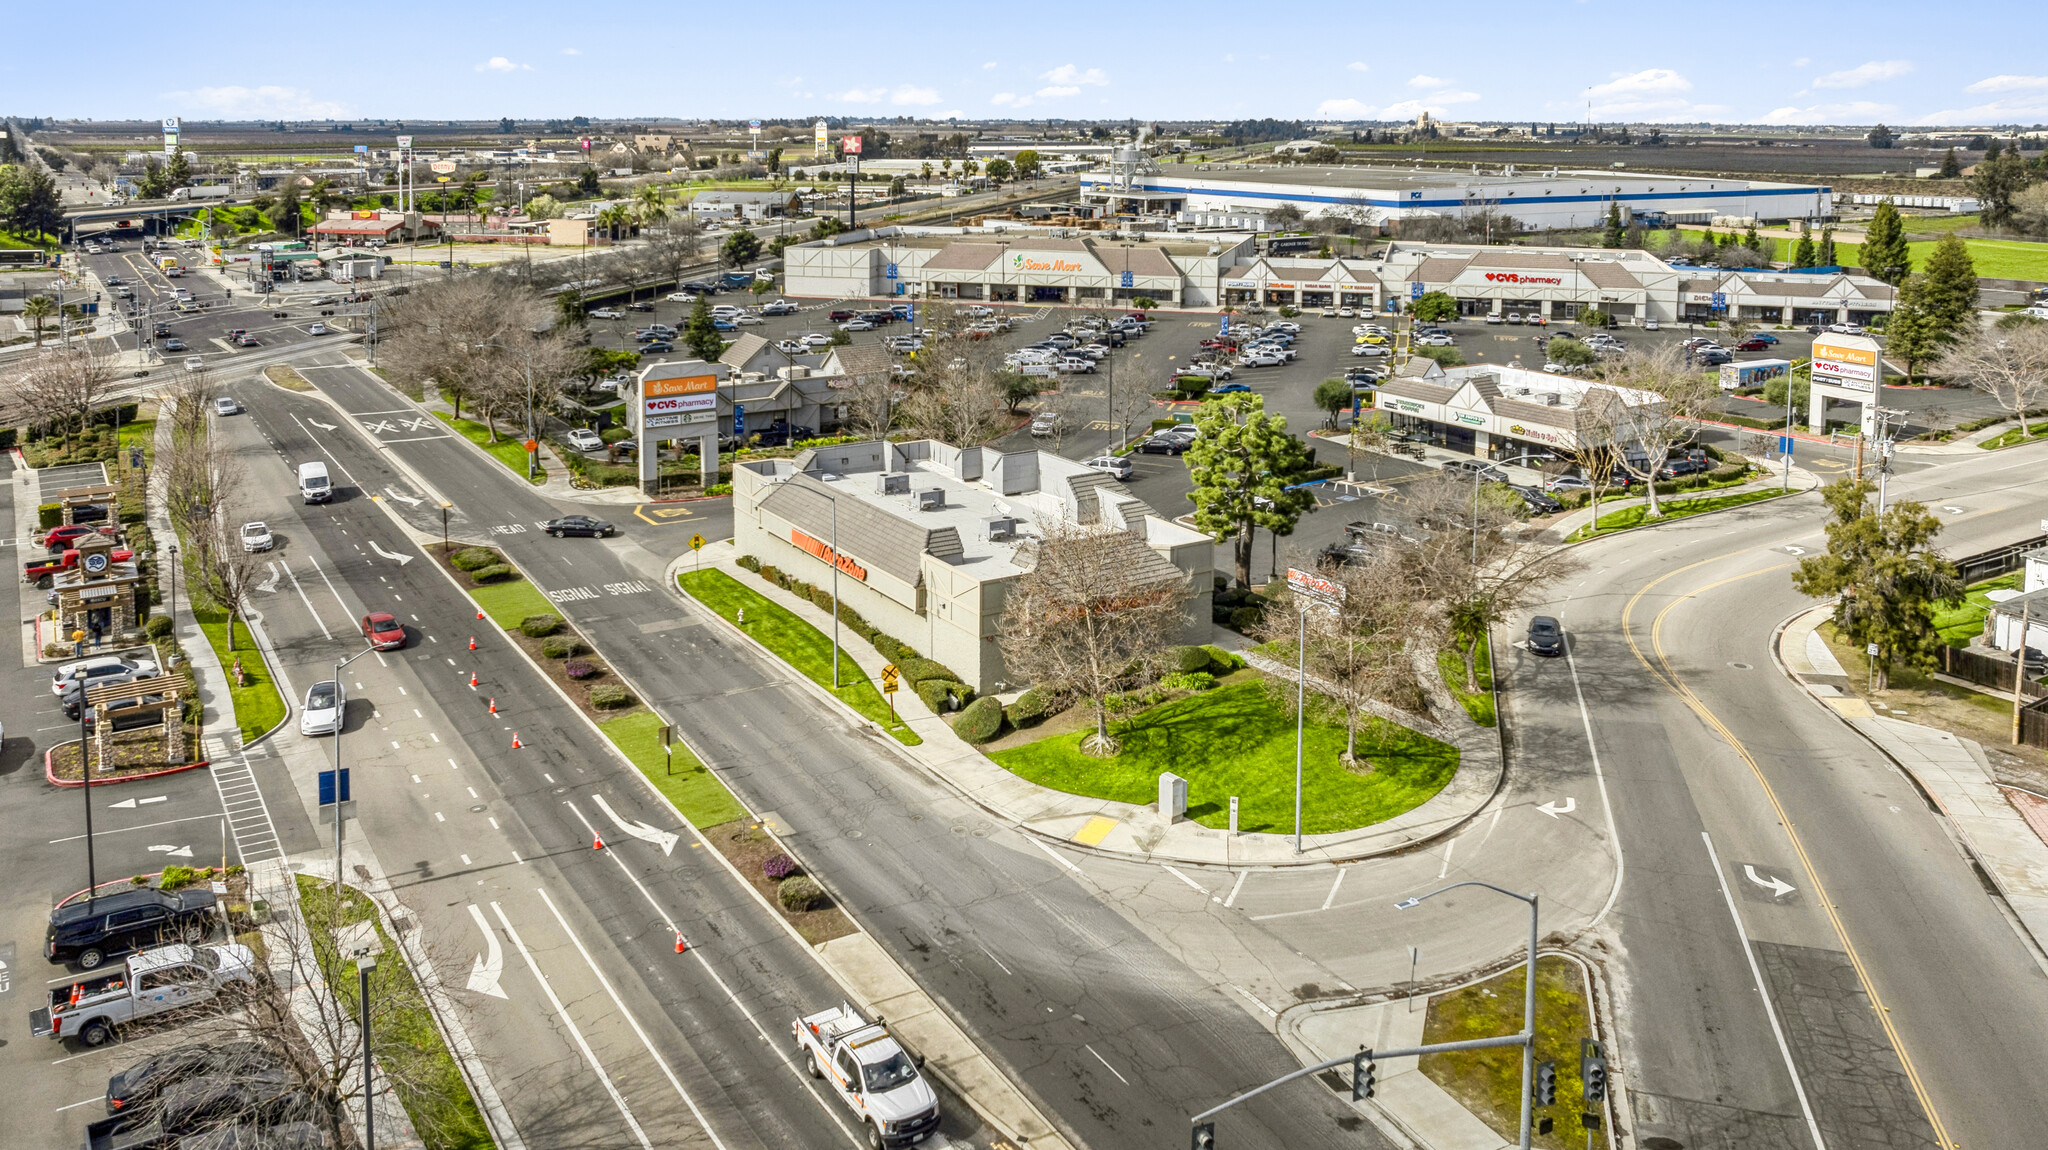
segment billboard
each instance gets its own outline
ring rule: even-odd
[[[1868,337],[1848,335],[1824,334],[1816,339],[1813,346],[1812,377],[1816,384],[1854,391],[1874,392],[1882,377],[1880,346]]]
[[[434,161],[429,165],[430,171],[437,174],[449,174],[455,172],[458,166],[454,161]]]
[[[859,156],[862,152],[862,138],[857,135],[842,137],[841,146],[843,154],[851,156]]]
[[[642,411],[643,425],[650,428],[711,421],[715,418],[718,377],[715,373],[689,376],[649,379],[642,381]]]
[[[402,149],[409,149],[412,147],[413,137],[409,135],[404,135],[395,137],[397,146]]]
[[[827,123],[821,119],[814,125],[814,156],[823,157],[827,155],[830,149],[829,130]]]

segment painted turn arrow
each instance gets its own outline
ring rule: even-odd
[[[465,988],[470,991],[505,999],[509,998],[499,985],[503,969],[503,953],[499,942],[477,905],[468,904],[469,913],[487,939],[487,952],[476,957]]]
[[[1572,813],[1575,809],[1575,798],[1567,797],[1561,807],[1554,801],[1540,805],[1536,809],[1554,818],[1558,817],[1563,814]]]
[[[642,822],[629,822],[613,811],[601,794],[593,794],[592,798],[603,812],[624,832],[640,840],[658,844],[662,847],[664,855],[670,855],[680,839],[680,835],[660,830]]]
[[[423,500],[412,496],[401,494],[387,487],[385,493],[392,498],[406,503],[416,508],[422,504]]]
[[[337,425],[333,425],[325,424],[309,418],[307,421],[311,426],[329,431],[333,431],[338,429]]]
[[[151,845],[146,849],[151,852],[163,852],[172,857],[193,858],[193,852],[190,846],[181,847],[170,845]]]
[[[373,540],[371,546],[372,550],[381,557],[394,560],[402,566],[410,562],[414,556],[403,554],[396,554],[387,551]]]
[[[1772,891],[1774,898],[1781,898],[1797,889],[1796,887],[1775,876],[1761,876],[1753,865],[1745,864],[1743,868],[1745,876],[1749,881]]]

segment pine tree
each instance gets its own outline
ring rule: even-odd
[[[2008,226],[2014,215],[2016,197],[2033,181],[2025,162],[2015,149],[2001,155],[1991,156],[1978,165],[1970,183],[1971,190],[1981,202],[1980,218],[1986,226],[1996,228]]]
[[[1861,248],[1861,263],[1868,274],[1896,288],[1903,283],[1911,271],[1909,250],[1904,236],[1901,218],[1888,196],[1878,205],[1866,231],[1866,236]]]
[[[1967,333],[1971,328],[1978,296],[1978,279],[1967,246],[1953,231],[1943,236],[1925,261],[1919,295],[1926,312],[1935,325],[1936,338],[1945,343]]]
[[[1728,251],[1734,249],[1739,241],[1739,237],[1732,231],[1718,237],[1718,246],[1721,251]]]
[[[708,302],[704,296],[700,295],[692,310],[684,329],[684,340],[692,353],[706,362],[715,362],[723,352],[725,343],[713,324]]]
[[[1763,242],[1758,233],[1756,225],[1753,221],[1748,225],[1742,239],[1742,245],[1753,250],[1763,251]]]
[[[1988,140],[1981,163],[1988,163],[1997,160],[2001,153],[2001,146],[1996,139]]]
[[[1918,277],[1908,280],[1898,288],[1893,310],[1887,318],[1885,326],[1885,357],[1905,366],[1908,384],[1915,380],[1918,366],[1940,353],[1941,343],[1938,321],[1927,312],[1922,298],[1924,278]]]
[[[1624,227],[1618,203],[1611,201],[1606,218],[1602,246],[1608,248],[1619,248],[1622,244],[1624,233]]]
[[[1834,228],[1828,227],[1823,229],[1822,235],[1814,266],[1821,267],[1834,267],[1839,266],[1834,237]]]
[[[1952,146],[1947,151],[1937,174],[1938,178],[1949,179],[1961,178],[1961,167],[1955,150]]]
[[[1797,268],[1810,268],[1816,266],[1815,258],[1816,252],[1814,241],[1810,235],[1802,235],[1795,245],[1792,256],[1792,267]]]

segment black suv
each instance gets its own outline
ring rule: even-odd
[[[107,959],[151,946],[174,941],[198,942],[208,934],[214,917],[216,897],[210,889],[190,888],[170,893],[148,888],[134,888],[58,907],[51,912],[46,937],[45,957],[54,962],[74,962],[87,971],[101,966]]]

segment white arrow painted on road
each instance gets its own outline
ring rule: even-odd
[[[151,852],[163,852],[172,857],[193,858],[193,852],[190,846],[180,847],[169,845],[151,845],[146,849]]]
[[[640,840],[658,844],[662,847],[664,855],[672,854],[673,849],[680,839],[679,835],[658,829],[639,821],[628,822],[611,809],[602,794],[593,794],[593,798],[600,809],[623,831]]]
[[[414,556],[403,554],[396,554],[387,551],[374,541],[371,544],[372,550],[384,558],[395,560],[402,566],[410,562]]]
[[[1950,505],[1943,505],[1942,510],[1948,513],[1955,514],[1961,514],[1964,510],[1963,508]]]
[[[152,796],[139,799],[131,798],[108,804],[110,809],[134,809],[141,805],[147,805],[167,801],[169,796]]]
[[[391,498],[402,501],[414,507],[420,506],[423,500],[408,495],[400,494],[387,486],[386,492]]]
[[[328,431],[333,431],[338,429],[338,425],[333,425],[325,424],[309,418],[306,422],[315,427]]]
[[[1745,864],[1743,870],[1748,881],[1772,891],[1774,898],[1780,898],[1798,889],[1775,876],[1760,876],[1753,865]]]
[[[267,564],[269,576],[257,585],[258,590],[267,593],[276,593],[279,580],[281,576],[277,564],[273,561]]]
[[[1540,805],[1536,809],[1555,818],[1563,814],[1572,813],[1576,807],[1575,798],[1567,797],[1561,807],[1554,801]]]
[[[499,985],[503,969],[503,953],[496,935],[489,927],[480,909],[471,903],[468,908],[470,914],[487,939],[487,952],[476,957],[466,985],[467,990],[504,999],[509,998]]]
[[[1805,549],[1795,546],[1788,545],[1784,548],[1787,552],[1796,556],[1806,554]]]

